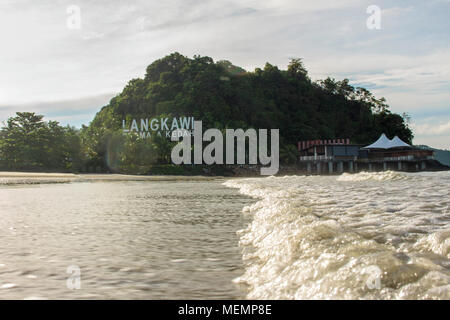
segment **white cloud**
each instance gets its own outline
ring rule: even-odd
[[[50,102],[86,101],[84,109],[93,112],[101,106],[93,106],[90,97],[118,93],[131,78],[143,76],[146,66],[154,60],[174,51],[191,56],[195,54],[208,55],[216,59],[227,59],[250,70],[270,62],[284,68],[291,57],[302,57],[313,79],[330,76],[340,79],[347,77],[354,83],[366,84],[377,95],[386,97],[394,112],[409,111],[415,120],[421,120],[426,112],[449,112],[450,90],[450,47],[448,43],[448,5],[443,2],[424,2],[412,0],[405,6],[392,6],[387,0],[379,0],[377,4],[382,8],[382,30],[370,30],[366,29],[367,7],[373,1],[345,0],[340,1],[326,0],[305,1],[291,0],[226,0],[218,1],[174,0],[160,1],[136,0],[126,2],[76,0],[81,9],[82,30],[68,30],[66,26],[66,7],[75,3],[68,0],[43,0],[38,2],[29,0],[2,0],[0,7],[0,36],[2,43],[0,56],[0,119],[26,105],[54,114],[63,113],[60,104]]]
[[[450,135],[445,135],[447,136],[424,136],[426,137],[417,136],[414,140],[415,145],[426,145],[435,148],[439,149],[450,150],[449,146],[448,141],[450,141]]]
[[[50,101],[29,103],[11,106],[5,105],[0,105],[0,121],[2,121],[13,115],[18,111],[25,112],[36,112],[34,113],[45,115],[47,120],[55,120],[59,121],[64,125],[68,124],[80,127],[82,124],[86,124],[93,119],[93,117],[98,110],[103,106],[107,104],[114,95],[113,93],[107,93],[94,96],[83,97],[79,99],[54,101]]]
[[[398,16],[403,14],[412,12],[414,9],[414,7],[413,6],[403,7],[399,7],[395,6],[397,7],[393,7],[385,9],[382,10],[382,15],[385,16]]]
[[[445,135],[450,136],[450,121],[444,121],[444,122],[434,119],[417,124],[413,124],[412,126],[416,134],[422,136],[436,136]]]
[[[438,148],[446,149],[450,149],[450,115],[444,115],[442,116],[428,117],[414,121],[411,125],[415,135],[415,139],[414,140],[415,144],[423,144]]]
[[[402,112],[417,112],[428,109],[441,110],[446,110],[450,112],[450,48],[437,50],[428,54],[419,56],[409,56],[405,54],[357,54],[346,57],[339,56],[328,59],[324,62],[322,57],[312,58],[312,70],[317,70],[320,74],[314,74],[314,78],[323,78],[330,74],[350,78],[352,83],[372,87],[371,91],[380,96],[385,96],[390,104],[393,111]]]

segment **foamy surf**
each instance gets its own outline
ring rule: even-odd
[[[258,199],[256,203],[242,210],[253,217],[248,227],[238,232],[246,272],[234,281],[248,285],[248,298],[255,299],[450,299],[450,230],[449,226],[450,216],[450,182],[447,173],[410,174],[390,172],[333,176],[312,176],[229,180],[224,184],[229,187],[239,188],[240,192]]]
[[[405,173],[392,171],[386,171],[382,172],[361,172],[356,174],[344,173],[338,177],[337,181],[366,181],[370,180],[377,181],[392,181],[408,179],[408,177]]]

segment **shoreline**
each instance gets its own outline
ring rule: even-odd
[[[0,172],[0,179],[24,179],[22,180],[31,179],[49,179],[49,181],[62,181],[59,179],[65,179],[61,182],[79,182],[102,181],[206,181],[227,178],[220,176],[200,176],[158,175],[137,175],[115,174],[111,174],[107,173],[103,174],[84,174],[62,173],[52,173],[30,172]]]
[[[38,183],[57,183],[80,182],[120,181],[149,181],[153,182],[162,181],[209,181],[222,179],[268,177],[260,175],[260,166],[232,166],[229,175],[216,175],[210,172],[204,174],[190,175],[171,175],[167,174],[149,175],[117,174],[119,173],[80,173],[36,172],[6,171],[0,171],[0,184],[18,184],[25,183],[29,184]],[[329,174],[319,174],[303,170],[296,166],[280,166],[278,173],[274,176],[309,175],[328,176],[332,175],[337,176],[345,172]],[[442,172],[450,170],[450,167],[441,164],[437,165],[434,162],[434,166],[431,166],[426,170],[420,172]],[[411,173],[411,171],[397,171],[400,172]],[[374,172],[383,172],[383,170],[375,170]],[[363,171],[353,172],[355,174]]]

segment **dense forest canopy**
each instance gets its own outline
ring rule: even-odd
[[[21,119],[10,119],[1,132],[2,142],[0,146],[3,165],[13,169],[22,158],[25,165],[80,167],[79,161],[83,170],[112,171],[139,173],[148,173],[153,165],[170,163],[170,153],[173,143],[164,137],[156,136],[145,140],[133,135],[124,136],[121,131],[123,120],[160,117],[192,117],[203,122],[203,129],[212,128],[224,129],[231,128],[280,129],[280,156],[283,163],[292,163],[296,161],[296,145],[299,140],[319,139],[350,138],[352,143],[369,144],[376,140],[382,132],[391,137],[397,135],[403,140],[411,144],[413,135],[407,123],[407,117],[391,112],[384,98],[378,99],[365,89],[351,86],[348,79],[340,81],[330,78],[315,82],[311,80],[301,59],[292,59],[286,71],[267,63],[263,68],[248,72],[228,61],[214,61],[209,57],[195,56],[191,59],[178,53],[173,53],[148,65],[144,79],[131,79],[121,93],[99,111],[89,126],[85,126],[76,134],[72,128],[61,128],[54,122],[42,123],[42,117],[37,121],[42,128],[66,139],[80,139],[72,145],[79,146],[79,157],[72,155],[71,150],[56,147],[60,142],[40,141],[45,150],[58,153],[57,159],[51,164],[42,160],[36,161],[32,159],[34,151],[25,147],[14,160],[5,156],[11,146],[8,142],[15,138],[20,139],[20,146],[38,137],[21,137],[15,123]],[[65,163],[69,158],[77,161],[76,166]]]
[[[72,127],[62,127],[55,121],[44,122],[42,115],[26,112],[18,112],[16,116],[9,118],[0,132],[0,168],[8,170],[46,170],[50,169],[56,171],[78,171],[82,169],[80,137],[80,131]]]

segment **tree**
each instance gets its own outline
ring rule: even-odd
[[[80,166],[80,142],[77,130],[69,127],[63,128],[55,121],[43,122],[43,116],[28,112],[17,112],[15,117],[9,118],[0,132],[0,166],[9,170],[78,170]]]
[[[294,58],[292,59],[291,59],[289,64],[288,65],[287,72],[291,75],[295,75],[293,76],[300,75],[305,78],[306,78],[308,73],[305,67],[301,58]]]

